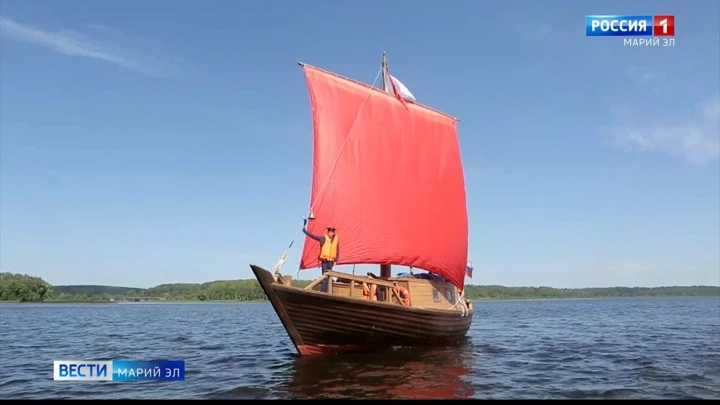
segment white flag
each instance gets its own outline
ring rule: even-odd
[[[393,93],[393,88],[392,84],[393,84],[394,84],[397,91],[402,97],[403,99],[408,100],[414,101],[416,100],[414,96],[405,85],[396,78],[388,73],[385,80],[386,81],[385,86],[389,93]],[[392,80],[392,83],[389,82],[388,77]]]

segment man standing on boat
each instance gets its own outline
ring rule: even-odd
[[[332,270],[339,257],[339,241],[334,227],[328,227],[326,235],[320,236],[316,235],[307,231],[307,219],[303,219],[303,233],[309,237],[314,239],[320,243],[321,249],[319,259],[321,266],[321,271],[323,275],[328,271]],[[328,279],[324,279],[321,283],[321,292],[327,292]]]

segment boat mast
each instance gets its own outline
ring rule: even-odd
[[[388,75],[387,68],[387,56],[385,51],[383,51],[382,63],[381,67],[382,75],[382,87],[383,91],[388,91],[386,79],[391,79],[385,75]],[[381,264],[380,267],[380,278],[387,278],[391,277],[391,265],[387,264]]]
[[[388,91],[388,89],[386,85],[387,65],[387,56],[385,51],[383,51],[382,63],[381,65],[382,81],[381,86],[382,84],[382,90],[384,91]]]

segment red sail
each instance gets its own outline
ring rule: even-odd
[[[460,288],[464,285],[468,245],[468,225],[464,179],[460,156],[455,119],[424,106],[410,103],[405,106],[391,94],[313,67],[305,66],[304,70],[311,101],[314,132],[314,150],[311,206],[316,219],[309,221],[308,230],[317,235],[323,235],[327,226],[335,227],[339,240],[339,264],[389,264],[410,266],[440,275]],[[319,267],[320,243],[310,238],[305,238],[300,269]]]

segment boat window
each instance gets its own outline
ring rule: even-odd
[[[437,289],[433,289],[432,291],[433,295],[433,300],[436,301],[440,301],[440,297],[439,292]]]
[[[453,302],[454,302],[454,292],[453,290],[448,288],[447,290],[446,288],[446,297],[448,301]]]

